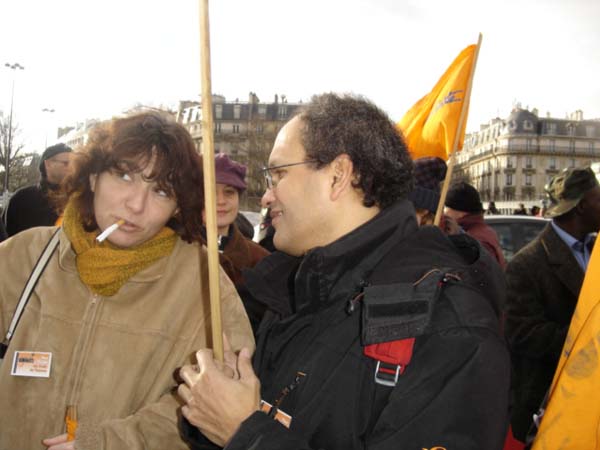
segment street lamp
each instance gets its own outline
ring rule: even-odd
[[[42,112],[53,113],[56,111],[52,108],[44,108],[43,107]],[[44,148],[47,148],[47,127],[46,125],[45,136],[45,143]]]
[[[14,91],[15,77],[13,72],[12,84],[11,93],[11,100],[9,118],[9,125],[7,146],[5,149],[5,159],[4,163],[5,167],[4,188],[5,196],[8,192],[9,184],[9,170],[10,158],[12,150],[12,125],[13,109]],[[24,67],[17,63],[9,64],[11,63],[5,63],[5,67],[6,67],[14,71],[19,70],[24,70]]]

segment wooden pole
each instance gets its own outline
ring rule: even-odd
[[[213,117],[212,108],[211,68],[210,63],[210,37],[208,0],[200,0],[200,24],[201,58],[202,96],[202,143],[205,201],[206,224],[208,253],[208,266],[211,314],[212,344],[215,358],[223,362],[223,347],[219,275],[220,271],[218,249],[218,241],[216,217],[216,190]]]
[[[480,32],[475,50],[474,58],[462,106],[461,107],[461,112],[450,156],[448,160],[448,166],[441,193],[434,221],[434,226],[439,226],[445,203],[445,200],[449,187],[456,158],[455,154],[456,154],[461,133],[458,130],[462,130],[463,124],[466,119],[467,111],[466,105],[469,105],[474,74],[482,41],[482,35]]]

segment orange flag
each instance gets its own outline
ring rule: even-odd
[[[452,150],[456,134],[460,133],[457,150],[461,150],[464,139],[469,102],[467,90],[476,54],[476,45],[470,45],[463,50],[453,62],[431,91],[416,103],[404,116],[397,125],[404,134],[412,159],[434,156],[447,160]],[[458,129],[463,103],[466,109],[465,117],[460,130]]]
[[[569,329],[550,391],[550,397],[536,437],[533,446],[533,450],[600,450],[600,402],[597,397],[600,390],[600,242],[597,238],[586,273],[577,304]]]

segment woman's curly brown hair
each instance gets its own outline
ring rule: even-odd
[[[307,155],[306,160],[316,160],[317,169],[329,164],[340,154],[347,154],[351,159],[358,178],[354,185],[365,193],[363,203],[367,208],[376,205],[383,209],[406,197],[413,188],[413,164],[402,136],[385,112],[363,97],[328,93],[313,97],[310,102],[299,114],[303,127],[301,138]]]
[[[202,241],[202,212],[204,205],[204,195],[202,161],[195,148],[192,138],[183,126],[155,112],[147,112],[123,118],[118,118],[99,124],[91,131],[87,142],[82,149],[74,153],[71,161],[69,173],[63,182],[59,204],[63,209],[70,196],[74,199],[86,230],[91,232],[97,228],[93,205],[94,197],[90,184],[90,176],[111,170],[143,171],[145,167],[139,167],[153,160],[153,170],[148,179],[154,181],[177,202],[178,212],[166,225],[174,229],[186,242]]]

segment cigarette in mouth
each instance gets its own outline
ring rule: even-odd
[[[110,226],[106,229],[99,235],[97,236],[96,240],[101,243],[102,242],[120,226],[124,224],[126,220],[120,219],[115,223]]]

